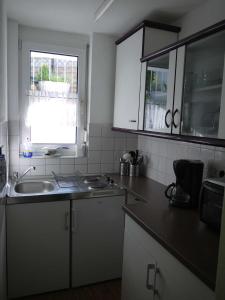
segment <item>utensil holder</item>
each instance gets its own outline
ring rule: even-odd
[[[130,164],[129,169],[129,174],[132,178],[133,177],[139,176],[139,165],[136,165]]]
[[[123,176],[128,176],[129,174],[129,168],[130,164],[127,162],[120,162],[120,175]]]

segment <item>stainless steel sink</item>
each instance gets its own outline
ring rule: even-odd
[[[14,189],[16,193],[27,194],[43,193],[47,193],[52,191],[55,189],[55,185],[49,181],[29,181],[25,182],[17,183],[14,188]]]

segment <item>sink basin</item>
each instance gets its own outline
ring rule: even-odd
[[[54,184],[48,181],[31,181],[27,182],[23,182],[16,184],[14,189],[16,193],[26,194],[41,193],[47,193],[54,190],[55,188]]]

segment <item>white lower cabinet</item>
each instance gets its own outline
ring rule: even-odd
[[[124,215],[121,207],[124,203],[124,195],[120,196],[106,197],[88,199],[74,200],[72,203],[72,286],[75,287],[116,278],[121,278],[122,272],[122,255],[123,243],[124,221]]]
[[[207,300],[211,300],[215,299],[215,293],[209,288],[191,272],[174,257],[169,253],[156,241],[135,222],[128,216],[126,214],[125,227],[123,263],[122,290],[122,300],[143,300],[147,299],[162,300],[198,300],[202,299]]]
[[[69,220],[70,205],[70,201],[61,201],[57,202],[52,202],[10,205],[7,206],[7,254],[8,276],[8,298],[22,297],[28,295],[43,293],[45,292],[69,288],[69,262],[70,218]]]

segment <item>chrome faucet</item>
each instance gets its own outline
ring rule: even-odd
[[[22,179],[29,171],[33,169],[34,170],[37,168],[34,166],[32,166],[28,168],[23,174],[19,176],[18,173],[18,172],[14,174],[15,180],[16,178],[16,183],[19,183]]]

